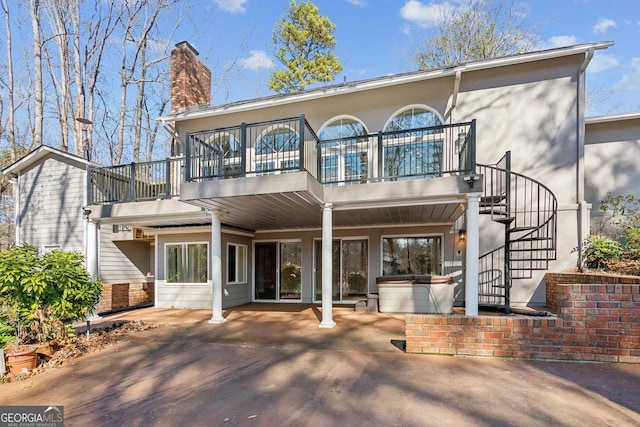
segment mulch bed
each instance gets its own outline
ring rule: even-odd
[[[18,373],[9,373],[0,378],[0,382],[11,382],[23,380],[50,369],[63,366],[69,360],[74,359],[83,355],[104,349],[122,341],[127,341],[130,334],[136,332],[157,328],[160,325],[139,321],[133,321],[119,320],[104,326],[90,328],[89,340],[85,332],[80,332],[75,336],[63,342],[52,342],[50,346],[54,351],[50,355],[39,353],[37,367],[30,371],[23,369],[23,371]]]

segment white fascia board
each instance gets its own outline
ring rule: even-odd
[[[585,124],[593,124],[611,122],[625,120],[629,120],[640,119],[640,112],[634,112],[632,113],[626,113],[607,115],[597,116],[585,118]]]
[[[550,59],[584,53],[590,50],[599,50],[606,49],[615,43],[610,41],[585,44],[521,54],[474,62],[452,67],[428,71],[393,75],[367,80],[315,89],[286,96],[277,96],[261,98],[251,101],[234,103],[216,107],[207,107],[198,111],[188,111],[158,118],[158,120],[165,122],[169,121],[173,122],[203,118],[233,113],[253,110],[328,97],[345,93],[350,93],[438,78],[453,75],[459,72],[475,71]]]
[[[1,171],[4,175],[15,174],[32,164],[36,163],[48,155],[53,155],[65,158],[84,165],[88,166],[92,164],[85,159],[47,146],[42,146],[26,155],[14,163]]]

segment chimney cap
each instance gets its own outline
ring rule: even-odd
[[[177,43],[176,42],[175,47],[178,49],[186,49],[184,48],[191,50],[197,57],[199,54],[199,52],[187,41],[182,41]]]

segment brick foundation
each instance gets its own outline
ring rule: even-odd
[[[424,353],[457,355],[609,362],[640,363],[640,277],[588,274],[546,274],[548,306],[558,317],[503,316],[424,315],[407,314],[405,328],[407,353]]]
[[[103,292],[99,304],[99,313],[130,307],[133,307],[148,303],[154,303],[154,282],[143,282],[139,283],[103,284]]]

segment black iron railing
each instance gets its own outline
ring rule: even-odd
[[[475,122],[465,123],[378,133],[359,136],[320,141],[318,151],[318,168],[320,172],[320,181],[324,184],[356,184],[370,182],[445,176],[449,175],[470,174],[475,170]]]
[[[481,199],[480,213],[490,215],[492,220],[504,225],[505,245],[485,254],[480,257],[479,300],[480,304],[504,306],[509,312],[510,292],[513,279],[527,279],[532,277],[534,271],[547,269],[550,261],[555,260],[557,256],[557,199],[550,189],[538,181],[511,170],[510,151],[496,165],[477,165],[479,171],[484,177],[484,187]]]
[[[475,121],[464,123],[369,134],[359,136],[321,141],[303,116],[187,133],[184,158],[109,167],[93,168],[89,170],[89,203],[112,203],[178,197],[181,183],[248,177],[306,171],[324,185],[339,185],[468,174],[475,172]]]
[[[238,126],[188,133],[185,153],[186,163],[185,181],[202,181],[305,171],[309,172],[312,176],[317,177],[317,169],[315,161],[318,138],[302,114],[300,117],[248,124],[244,123]]]
[[[170,158],[165,160],[135,163],[109,167],[102,167],[90,168],[87,175],[89,192],[88,191],[88,204],[101,204],[121,202],[138,201],[172,198],[178,196],[180,185],[184,180],[184,158]]]

